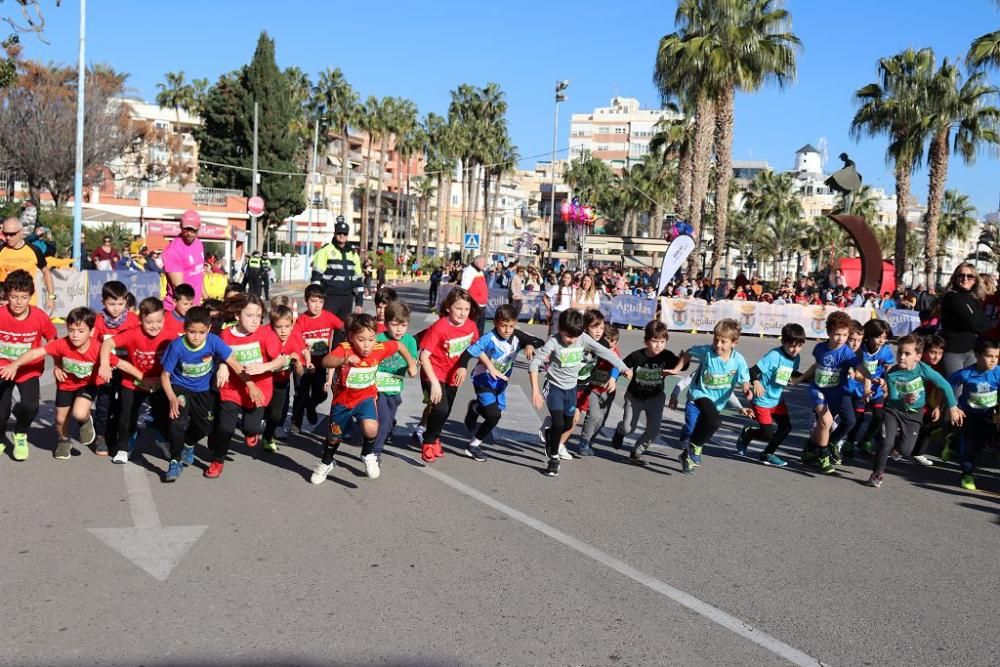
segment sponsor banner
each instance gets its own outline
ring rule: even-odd
[[[667,248],[661,265],[661,269],[659,281],[657,289],[657,295],[662,294],[666,286],[674,276],[683,263],[688,257],[695,247],[695,240],[689,235],[679,235],[673,239]]]
[[[884,320],[890,325],[892,332],[895,337],[900,337],[911,333],[915,330],[920,327],[920,323],[919,312],[914,310],[889,309],[878,311],[878,318]]]
[[[798,323],[803,327],[808,338],[821,339],[826,337],[825,322],[828,315],[835,310],[843,310],[852,318],[863,324],[878,314],[871,308],[848,308],[840,309],[833,306],[807,306],[795,304],[772,304],[757,302],[725,300],[709,304],[699,299],[680,299],[663,297],[661,301],[661,320],[672,330],[710,332],[720,319],[732,318],[741,324],[743,335],[753,335],[780,336],[781,328],[787,323]]]
[[[88,306],[87,296],[88,282],[87,272],[78,271],[71,267],[50,270],[56,300],[52,317],[64,317],[72,308]],[[38,306],[44,308],[48,302],[41,271],[36,271],[35,281]]]
[[[86,271],[87,298],[84,304],[96,312],[100,312],[103,308],[101,293],[103,284],[108,281],[117,280],[125,284],[128,289],[135,297],[137,303],[150,296],[161,297],[161,274],[147,271]],[[64,307],[60,303],[60,310]]]

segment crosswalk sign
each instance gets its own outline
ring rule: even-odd
[[[477,250],[481,247],[480,240],[480,233],[464,233],[464,250]]]

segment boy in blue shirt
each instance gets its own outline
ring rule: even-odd
[[[712,437],[721,424],[720,411],[731,397],[735,387],[741,385],[745,396],[749,399],[752,395],[748,365],[742,355],[735,350],[741,333],[741,325],[734,319],[723,319],[717,323],[713,330],[713,344],[696,346],[688,350],[690,358],[699,362],[699,369],[694,375],[688,392],[687,405],[697,410],[697,415],[689,441],[680,457],[683,472],[690,475],[700,463],[703,445]]]
[[[847,435],[842,448],[843,458],[852,459],[855,445],[859,443],[862,452],[868,455],[874,454],[873,440],[876,434],[880,433],[884,417],[884,407],[885,395],[882,379],[887,371],[895,362],[895,355],[886,343],[891,331],[889,324],[882,320],[872,319],[863,326],[861,342],[856,351],[857,359],[864,367],[872,383],[872,394],[866,398],[863,391],[864,381],[856,378],[850,381],[856,390],[852,392],[857,422]],[[864,433],[859,440],[858,435],[864,422],[865,409],[870,410],[872,417]],[[840,461],[840,447],[831,450],[831,456],[836,458],[835,463]],[[854,338],[853,330],[848,345],[853,347],[852,343]]]
[[[967,490],[976,490],[973,474],[977,455],[997,432],[998,389],[1000,389],[1000,369],[997,364],[1000,359],[1000,347],[995,341],[980,338],[975,344],[974,349],[977,360],[976,364],[957,371],[947,379],[952,386],[962,386],[962,393],[958,403],[965,414],[965,422],[960,434],[961,486]]]
[[[815,363],[804,373],[802,381],[812,380],[809,393],[813,410],[816,416],[816,424],[802,454],[802,464],[815,465],[825,474],[831,474],[837,471],[829,455],[829,443],[838,439],[855,425],[853,403],[846,391],[848,370],[857,364],[856,354],[847,344],[852,321],[849,315],[842,311],[833,311],[827,318],[826,326],[829,339],[816,345],[813,352]],[[835,416],[839,417],[839,423],[835,431],[833,425]]]
[[[753,385],[753,410],[756,423],[744,427],[736,443],[737,454],[745,457],[750,443],[755,439],[761,439],[768,444],[758,458],[766,465],[781,467],[788,465],[785,460],[776,455],[777,449],[790,432],[791,426],[788,409],[782,394],[787,385],[796,383],[800,361],[800,352],[806,340],[804,328],[800,324],[790,323],[783,327],[781,333],[781,346],[770,350],[748,371]]]
[[[246,373],[259,374],[259,370],[245,368],[235,357],[232,349],[211,331],[211,312],[206,308],[197,306],[189,309],[185,315],[184,334],[170,343],[162,357],[162,384],[169,406],[170,426],[169,430],[170,458],[164,481],[173,482],[181,475],[183,465],[192,465],[194,461],[194,445],[203,437],[213,433],[218,396],[212,389],[217,366],[223,362],[242,378],[251,395],[260,391]]]
[[[482,337],[463,352],[458,363],[464,368],[473,357],[479,360],[472,373],[473,386],[477,397],[470,402],[464,422],[473,439],[464,451],[466,455],[478,462],[487,461],[480,446],[497,425],[506,406],[506,392],[514,362],[519,351],[523,349],[526,357],[529,361],[533,358],[535,349],[544,345],[544,341],[517,330],[517,312],[513,305],[503,304],[497,308],[494,318],[494,329]],[[477,429],[476,425],[481,415],[484,421]]]

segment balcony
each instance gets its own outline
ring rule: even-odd
[[[242,190],[213,188],[201,188],[193,193],[193,202],[195,205],[212,206],[226,206],[228,197],[244,197]]]

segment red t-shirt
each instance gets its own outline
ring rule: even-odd
[[[98,313],[96,319],[92,334],[92,338],[100,345],[105,340],[110,337],[140,326],[140,321],[137,315],[133,311],[128,311],[125,319],[119,327],[115,328],[109,328],[102,313]]]
[[[0,308],[0,369],[31,349],[41,347],[42,337],[49,341],[56,339],[58,334],[48,315],[36,307],[30,305],[25,319],[17,319],[10,312],[9,307]],[[14,382],[18,383],[38,377],[44,372],[45,362],[43,357],[39,361],[19,367]]]
[[[293,327],[293,333],[298,333],[305,342],[313,357],[321,357],[326,355],[330,350],[331,343],[334,330],[343,330],[344,324],[340,318],[331,312],[324,310],[317,316],[313,316],[307,312],[299,316]]]
[[[297,357],[304,364],[306,360],[303,355],[306,345],[301,336],[293,330],[286,341],[282,342],[278,338],[280,345],[279,354]],[[289,381],[291,373],[291,360],[288,365],[283,369],[275,372],[273,378],[273,382],[277,384],[284,384]]]
[[[235,359],[242,364],[257,363],[268,363],[280,355],[281,343],[269,326],[259,327],[254,333],[243,335],[237,333],[237,327],[225,328],[220,336],[223,342],[232,348]],[[234,373],[230,372],[228,381],[220,390],[220,400],[235,403],[246,409],[255,407],[244,382]],[[272,373],[268,372],[250,377],[263,394],[265,406],[270,401],[273,394]]]
[[[101,344],[91,338],[87,350],[82,352],[72,346],[67,336],[50,342],[45,347],[46,353],[54,359],[55,364],[65,372],[67,377],[66,381],[57,383],[59,390],[74,391],[92,384],[99,384],[98,370]],[[118,360],[117,356],[112,356],[110,362],[112,367],[117,366]]]
[[[381,362],[397,353],[399,347],[397,341],[376,342],[371,352],[367,357],[361,358],[358,364],[345,364],[338,369],[333,390],[333,403],[353,408],[365,400],[378,398],[376,382],[378,367]],[[346,358],[352,355],[357,355],[348,341],[337,346],[331,353],[334,357]]]
[[[385,323],[383,322],[378,322],[376,326],[376,332],[377,334],[386,332],[387,331],[387,327]]]
[[[447,317],[442,317],[425,331],[420,343],[420,349],[429,351],[431,365],[438,380],[450,385],[455,385],[455,375],[459,368],[458,359],[466,349],[479,338],[478,328],[475,320],[469,319],[460,326],[453,325]]]
[[[177,338],[184,335],[184,318],[182,317],[178,318],[174,313],[174,311],[164,311],[164,330],[172,334],[172,338]]]
[[[161,359],[169,344],[178,337],[165,328],[156,336],[152,337],[145,333],[140,326],[115,335],[113,339],[116,349],[121,348],[127,351],[129,362],[143,373],[143,377],[159,379],[162,373]],[[130,375],[123,372],[122,387],[131,390],[135,390],[135,379]]]

